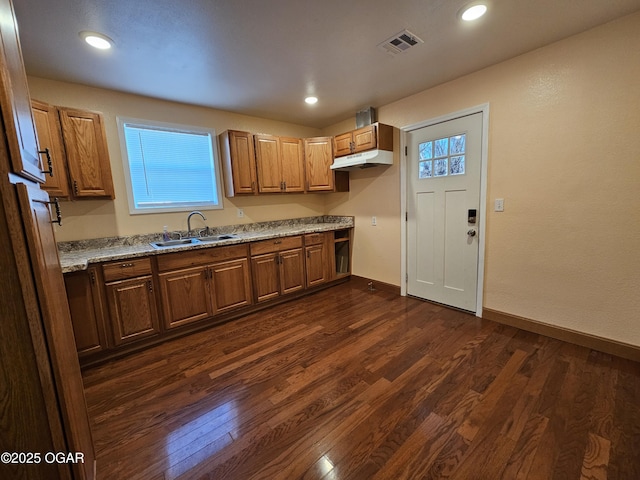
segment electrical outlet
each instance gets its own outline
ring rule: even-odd
[[[242,208],[238,208],[237,211],[237,217],[239,218],[243,218],[244,216],[244,212]]]
[[[503,212],[504,210],[504,199],[500,198],[496,198],[494,204],[494,211],[497,212]]]
[[[372,226],[376,226],[377,224],[377,220],[376,216],[372,216],[371,220],[371,224]]]

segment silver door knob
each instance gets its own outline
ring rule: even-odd
[[[470,229],[469,231],[468,229],[467,235],[471,237],[474,237],[476,234],[476,230],[474,229]]]

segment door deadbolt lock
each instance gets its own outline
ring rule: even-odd
[[[476,236],[476,232],[477,233],[475,229],[470,229],[469,231],[468,229],[467,235],[471,237],[472,237]]]

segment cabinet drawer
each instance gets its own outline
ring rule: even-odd
[[[150,258],[141,258],[137,259],[128,259],[120,261],[103,264],[103,268],[104,280],[107,282],[151,274],[151,263]]]
[[[216,247],[159,255],[157,259],[158,263],[158,268],[160,272],[178,269],[236,259],[248,256],[246,243],[245,244],[221,247]]]
[[[315,245],[323,243],[325,240],[325,234],[323,233],[314,233],[310,234],[306,234],[304,238],[305,238],[305,245],[307,246],[311,245]]]
[[[302,236],[294,236],[290,237],[276,238],[257,242],[251,243],[251,256],[257,255],[302,247]]]

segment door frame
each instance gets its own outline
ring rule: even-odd
[[[482,113],[482,141],[480,183],[480,197],[478,230],[479,230],[478,272],[477,281],[476,309],[475,316],[482,317],[485,254],[487,202],[488,146],[489,122],[489,102],[469,108],[401,127],[400,132],[400,150],[401,212],[405,212],[405,221],[401,223],[401,280],[401,296],[407,296],[408,267],[407,262],[408,236],[407,232],[408,224],[406,220],[407,211],[407,156],[401,154],[407,150],[407,133],[416,130],[477,113]]]

